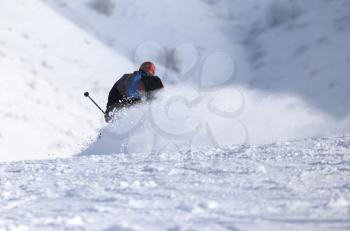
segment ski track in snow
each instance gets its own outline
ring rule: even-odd
[[[290,142],[283,142],[257,146],[247,145],[234,146],[227,150],[210,149],[201,151],[170,153],[164,152],[151,156],[118,154],[112,155],[82,156],[65,159],[1,163],[0,168],[0,230],[302,230],[350,230],[350,136],[329,138],[319,138]]]

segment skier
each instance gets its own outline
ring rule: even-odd
[[[154,98],[153,91],[161,89],[164,87],[162,82],[158,76],[155,76],[155,72],[156,68],[152,62],[145,62],[140,66],[139,70],[129,74],[125,74],[116,82],[112,88],[109,93],[107,107],[105,115],[105,121],[108,123],[112,119],[114,111],[121,108],[130,106],[143,100],[150,100]]]

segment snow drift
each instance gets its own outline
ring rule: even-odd
[[[81,96],[85,90],[89,91],[100,104],[104,107],[108,92],[114,81],[126,72],[132,72],[143,60],[154,60],[158,68],[158,73],[165,82],[167,92],[162,93],[164,98],[150,105],[141,106],[127,112],[127,117],[137,120],[139,113],[145,121],[130,143],[129,148],[138,149],[142,138],[153,139],[154,133],[158,135],[156,141],[162,146],[185,147],[176,143],[184,142],[186,147],[220,147],[243,143],[262,143],[349,131],[349,69],[350,53],[346,42],[350,39],[349,25],[349,0],[331,1],[320,0],[264,1],[223,0],[219,1],[139,1],[127,2],[119,0],[100,1],[96,0],[58,1],[16,0],[1,3],[0,25],[6,29],[1,32],[0,45],[0,66],[1,90],[7,94],[2,98],[0,142],[1,160],[70,156],[80,152],[83,144],[89,137],[94,144],[87,150],[92,150],[95,145],[108,146],[109,141],[105,141],[105,131],[117,134],[124,125],[126,129],[130,126],[125,118],[122,123],[105,126],[101,114]],[[100,128],[102,134],[100,139],[94,142]],[[152,125],[150,118],[156,118],[157,126]],[[191,94],[195,95],[194,101],[187,99]],[[121,149],[116,143],[114,153]],[[142,24],[137,30],[129,29]],[[143,126],[152,126],[147,131]],[[180,135],[184,135],[183,140],[179,141]],[[158,141],[160,137],[166,141]],[[178,17],[179,11],[183,17]],[[169,138],[169,133],[175,136]]]
[[[114,122],[102,129],[99,138],[91,144],[79,155],[126,153],[133,155],[141,155],[141,153],[148,155],[162,151],[174,152],[217,148],[228,149],[240,144],[256,144],[269,143],[277,141],[298,139],[344,132],[349,129],[349,125],[345,126],[320,111],[304,103],[301,99],[288,95],[268,96],[260,92],[236,86],[230,86],[209,91],[200,91],[193,87],[179,85],[175,87],[169,87],[158,94],[158,99],[150,103],[144,103],[131,108],[120,111],[116,113]]]
[[[95,97],[100,100],[105,98],[105,93],[114,80],[112,76],[132,67],[131,63],[121,56],[113,52],[103,44],[53,11],[42,2],[34,0],[16,1],[1,1],[0,6],[0,57],[0,105],[0,161],[27,159],[66,157],[82,149],[82,142],[90,137],[96,136],[97,131],[103,124],[97,111],[92,110],[86,103],[82,95],[85,89],[93,89]]]

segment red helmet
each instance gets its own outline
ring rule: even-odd
[[[155,74],[156,69],[155,65],[151,62],[147,61],[147,62],[142,63],[142,65],[141,65],[139,70],[143,71],[150,75],[150,76],[154,76]]]

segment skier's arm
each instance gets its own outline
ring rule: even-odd
[[[142,79],[142,83],[143,83],[146,94],[146,98],[147,100],[151,100],[155,98],[155,92],[156,92],[161,89],[165,87],[164,86],[162,82],[159,77],[155,76],[151,76],[153,77],[147,77]]]
[[[164,86],[161,80],[158,76],[155,76],[151,77],[146,77],[142,78],[142,81],[144,85],[145,89],[146,92],[150,92],[156,90],[158,90],[164,88]]]
[[[107,109],[111,106],[115,104],[123,99],[123,96],[119,89],[122,82],[121,80],[125,78],[126,75],[123,75],[114,85],[110,91],[108,97]]]

